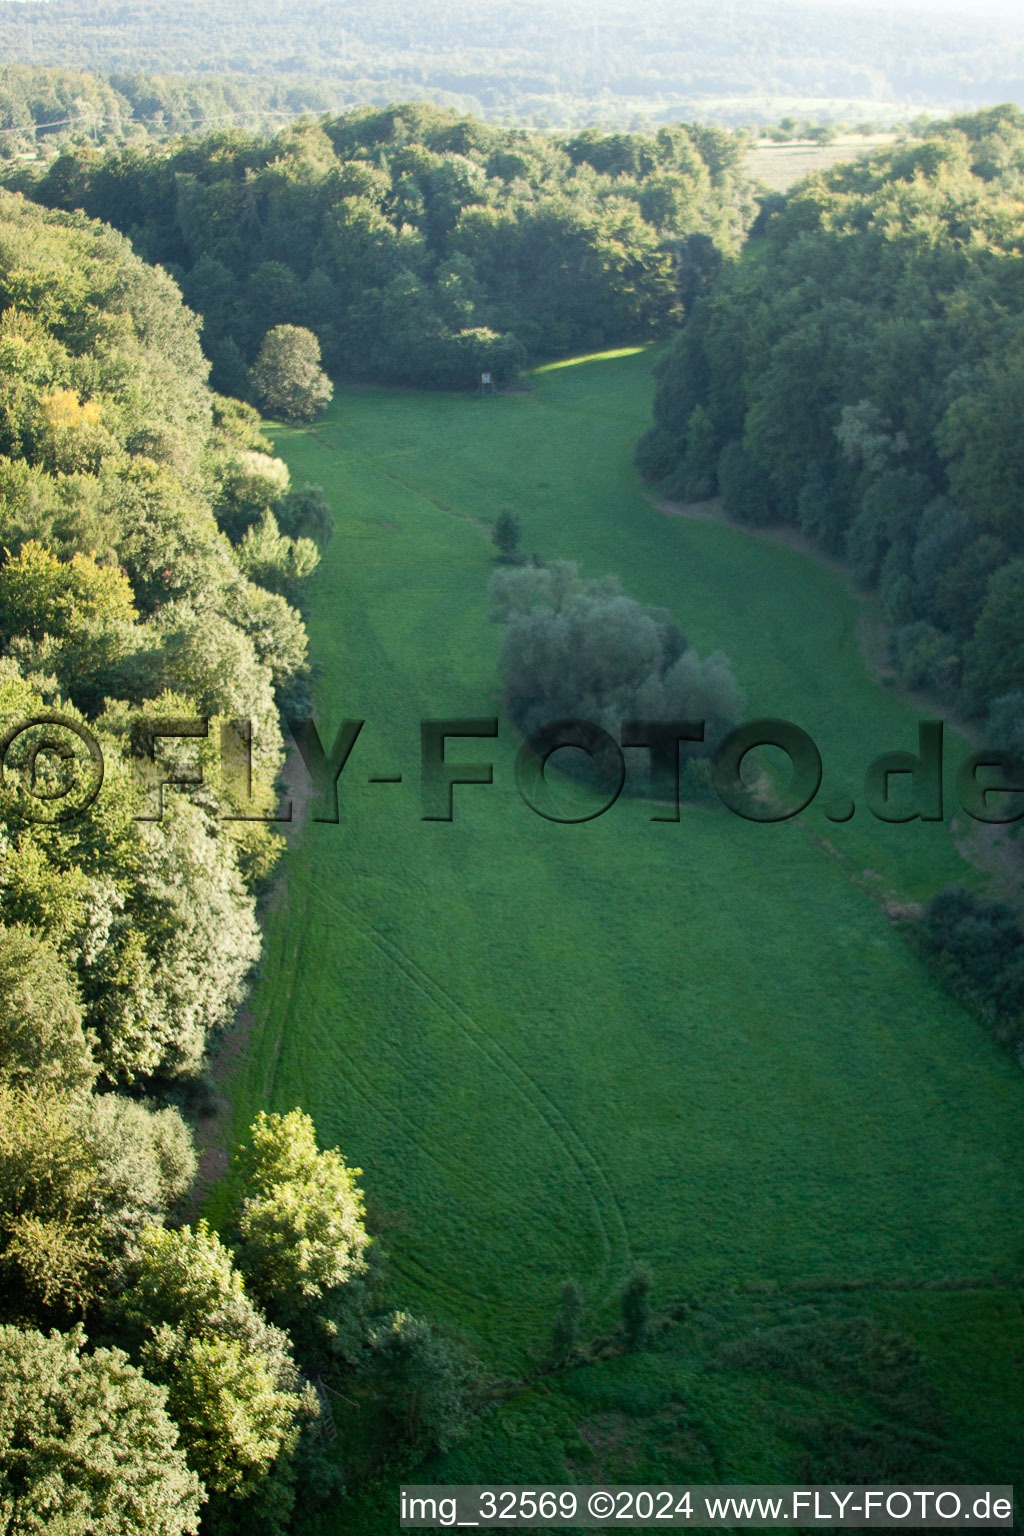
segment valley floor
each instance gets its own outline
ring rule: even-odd
[[[400,1302],[458,1326],[497,1373],[527,1377],[542,1364],[562,1280],[575,1276],[588,1298],[587,1337],[613,1335],[618,1286],[639,1260],[653,1268],[665,1328],[643,1356],[609,1358],[526,1387],[417,1481],[780,1480],[930,1475],[947,1465],[1004,1483],[1024,1474],[1021,1301],[1024,1075],[929,975],[886,915],[886,901],[921,901],[951,879],[977,883],[945,824],[882,825],[863,810],[840,826],[823,813],[838,797],[858,797],[866,764],[881,751],[916,746],[916,711],[869,675],[857,640],[858,606],[835,575],[790,550],[713,521],[667,517],[642,494],[630,455],[650,416],[652,352],[626,351],[540,369],[531,392],[485,399],[344,388],[316,427],[271,429],[294,480],[323,484],[338,523],[308,605],[320,736],[331,740],[343,716],[367,722],[342,777],[339,825],[307,821],[286,855],[283,887],[267,921],[266,973],[252,1001],[256,1027],[228,1082],[238,1131],[259,1107],[310,1109],[322,1137],[358,1166],[385,1234]],[[634,800],[583,826],[547,823],[520,801],[511,772],[518,742],[503,719],[498,739],[449,741],[449,761],[494,762],[494,785],[457,787],[452,824],[422,821],[418,782],[421,718],[497,716],[497,630],[487,618],[491,522],[507,506],[522,519],[524,552],[578,561],[586,575],[617,574],[636,599],[667,606],[698,650],[725,649],[747,698],[747,716],[783,716],[812,734],[826,765],[820,798],[794,822],[759,827],[713,807],[684,807],[679,824],[658,823]],[[349,1501],[324,1529],[341,1533],[398,1529],[394,1479]],[[966,744],[947,735],[949,784]]]

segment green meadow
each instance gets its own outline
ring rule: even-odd
[[[979,880],[956,852],[948,824],[883,825],[864,810],[836,825],[824,812],[843,798],[861,799],[864,768],[880,751],[917,748],[917,714],[870,675],[858,646],[859,605],[835,576],[798,552],[711,521],[667,516],[643,497],[630,456],[651,415],[651,351],[578,358],[534,373],[531,391],[484,399],[344,387],[314,428],[271,428],[294,481],[322,484],[336,513],[336,534],[310,587],[308,610],[319,732],[328,745],[342,717],[366,721],[341,779],[339,824],[307,822],[292,838],[271,909],[252,1040],[229,1085],[238,1136],[260,1106],[309,1109],[322,1137],[359,1166],[386,1243],[398,1303],[458,1326],[495,1373],[526,1376],[541,1364],[563,1279],[575,1276],[588,1299],[587,1336],[613,1331],[619,1286],[638,1261],[653,1268],[658,1304],[676,1315],[648,1352],[541,1379],[488,1417],[470,1442],[432,1466],[440,1481],[626,1478],[784,1480],[821,1461],[832,1421],[842,1424],[840,1473],[886,1433],[912,1432],[920,1466],[939,1467],[945,1446],[989,1478],[1023,1476],[1020,1297],[1008,1285],[1022,1268],[1024,1080],[1019,1067],[931,977],[885,912],[886,901],[921,901],[951,879]],[[504,719],[497,739],[448,741],[450,762],[493,762],[493,785],[456,787],[451,824],[420,819],[420,718],[497,716],[498,629],[487,621],[491,522],[504,506],[521,517],[524,553],[578,561],[586,575],[618,574],[631,597],[668,607],[696,649],[728,653],[752,716],[783,716],[810,732],[825,762],[820,797],[792,822],[757,826],[714,806],[683,806],[679,823],[651,821],[652,806],[624,799],[587,824],[554,825],[523,805],[512,778],[517,742]],[[346,1504],[331,1531],[397,1529],[390,1491]],[[966,746],[947,734],[947,786]]]

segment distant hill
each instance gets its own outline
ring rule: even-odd
[[[109,73],[147,72],[275,79],[295,93],[290,110],[338,108],[364,102],[425,99],[494,118],[514,116],[539,126],[595,121],[628,124],[634,116],[664,122],[686,115],[739,123],[775,116],[780,104],[802,105],[820,116],[847,117],[877,103],[890,115],[924,107],[943,112],[1024,97],[1024,18],[1010,11],[990,19],[949,12],[949,0],[927,5],[769,4],[762,0],[655,0],[641,10],[623,0],[523,0],[512,9],[501,0],[427,0],[411,9],[386,0],[294,0],[255,0],[244,6],[222,0],[182,0],[174,6],[143,0],[129,9],[116,0],[0,0],[0,49],[6,62],[44,64]]]

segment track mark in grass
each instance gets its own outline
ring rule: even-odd
[[[604,1173],[591,1150],[537,1082],[500,1043],[489,1038],[472,1015],[396,943],[374,926],[362,923],[354,909],[342,901],[328,902],[348,915],[351,925],[444,1014],[477,1049],[481,1050],[544,1122],[570,1162],[574,1165],[591,1197],[601,1235],[604,1258],[602,1279],[607,1273],[612,1253],[612,1244],[603,1210],[586,1171],[588,1166],[613,1206],[624,1255],[623,1265],[631,1262],[631,1250],[621,1209]],[[573,1151],[573,1143],[583,1151]],[[537,1100],[548,1106],[546,1111]]]
[[[437,510],[459,518],[476,526],[482,528],[486,526],[484,522],[468,513],[458,511],[449,504],[440,501],[431,496],[422,489],[382,466],[378,466],[387,478],[402,487],[405,491],[426,501]]]
[[[287,990],[281,1014],[282,1020],[291,1013],[292,1006],[297,982],[302,973],[302,956],[309,927],[307,921],[302,921],[299,930],[300,937],[292,957],[292,962],[288,969]],[[266,1105],[272,1101],[281,1056],[284,1034],[282,1023],[278,1022],[274,1037],[273,1050],[269,1065],[265,1072],[262,1088],[261,1104]],[[289,881],[287,889],[289,899],[301,892],[299,882]],[[269,1021],[264,1017],[263,1028]]]
[[[381,936],[380,948],[386,955],[389,948],[396,952],[388,957],[401,970],[487,1055],[528,1101],[533,1098],[531,1106],[549,1126],[553,1136],[576,1167],[592,1198],[602,1231],[602,1243],[605,1253],[605,1274],[612,1257],[612,1242],[600,1203],[591,1185],[587,1170],[594,1175],[613,1210],[613,1223],[617,1228],[624,1256],[620,1262],[624,1268],[632,1258],[625,1221],[617,1199],[602,1168],[588,1145],[538,1082],[499,1042],[487,1038],[478,1022],[445,988],[426,973],[397,945]],[[522,1080],[530,1086],[523,1090]]]
[[[352,928],[361,934],[466,1037],[503,1075],[546,1126],[568,1160],[573,1164],[591,1199],[601,1239],[603,1259],[599,1285],[606,1285],[600,1300],[607,1301],[617,1289],[619,1280],[632,1264],[633,1257],[624,1215],[608,1178],[592,1150],[541,1085],[501,1043],[489,1037],[474,1016],[402,948],[373,925],[365,923],[356,910],[337,897],[328,899],[318,890],[318,901],[346,915]],[[606,1217],[605,1204],[610,1209],[611,1218]]]
[[[365,1071],[360,1070],[351,1056],[342,1054],[340,1059],[346,1074],[346,1081],[355,1087],[360,1095],[374,1110],[384,1127],[406,1128],[408,1123],[403,1115],[388,1105],[387,1099],[370,1087],[371,1080]],[[417,1143],[417,1153],[441,1170],[450,1171],[450,1165],[427,1144]],[[468,1188],[484,1188],[488,1187],[477,1171],[467,1172],[460,1167],[459,1172],[461,1186]],[[373,942],[368,935],[364,935],[369,943]]]
[[[399,1257],[390,1250],[387,1255],[388,1264],[396,1273],[415,1278],[424,1288],[435,1293],[444,1292],[456,1297],[460,1305],[472,1300],[477,1320],[482,1313],[499,1326],[507,1326],[510,1309],[508,1302],[470,1284],[463,1270],[453,1279],[430,1264],[428,1260],[419,1256],[407,1241]],[[366,1077],[352,1069],[351,1062],[346,1058],[345,1065],[350,1081],[374,1108],[384,1126],[405,1125],[400,1117],[384,1112],[380,1100],[365,1092]],[[464,1167],[459,1170],[460,1187],[467,1192],[471,1189],[493,1193],[493,1188],[480,1177],[469,1178]],[[415,1142],[416,1153],[441,1170],[445,1170],[445,1165],[440,1157],[421,1142]],[[406,1232],[414,1238],[422,1238],[424,1231],[422,1226],[410,1219],[406,1223]]]

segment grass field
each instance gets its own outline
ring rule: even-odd
[[[700,1305],[644,1355],[587,1367],[526,1390],[438,1467],[451,1480],[569,1478],[567,1471],[778,1481],[819,1454],[823,1392],[854,1439],[892,1415],[1006,1481],[1023,1469],[1020,1296],[997,1285],[1022,1269],[1024,1077],[974,1020],[940,990],[894,929],[872,891],[919,900],[952,878],[970,878],[943,824],[882,825],[864,812],[834,826],[820,807],[858,791],[867,762],[881,750],[916,746],[916,715],[868,675],[857,644],[858,606],[833,576],[797,553],[716,523],[664,516],[641,495],[630,461],[650,414],[650,352],[580,359],[537,372],[531,392],[487,399],[344,388],[314,429],[272,429],[294,480],[322,483],[336,511],[337,533],[313,582],[308,613],[320,733],[327,740],[343,716],[367,720],[342,779],[340,825],[307,823],[286,855],[284,883],[268,919],[266,969],[253,1001],[258,1029],[229,1086],[239,1135],[258,1107],[308,1107],[326,1144],[340,1144],[386,1219],[396,1294],[403,1305],[459,1324],[495,1370],[522,1373],[543,1356],[561,1280],[573,1274],[585,1289],[590,1333],[612,1325],[617,1287],[638,1260],[652,1265],[661,1301],[694,1296]],[[453,824],[420,820],[419,719],[496,715],[497,630],[487,622],[490,521],[504,505],[520,514],[526,552],[579,560],[586,574],[617,573],[635,598],[668,606],[698,650],[726,649],[754,715],[782,715],[810,731],[826,763],[821,799],[792,823],[759,827],[715,808],[684,808],[679,825],[650,822],[650,807],[633,800],[584,825],[554,826],[522,805],[512,779],[516,743],[504,720],[498,740],[449,742],[449,760],[494,762],[493,786],[456,788]],[[326,1529],[379,1532],[398,1523],[386,1492],[348,1504]],[[901,1376],[876,1339],[886,1327],[908,1334],[923,1356]],[[402,773],[402,784],[369,784],[368,776]],[[949,784],[963,747],[949,742]]]
[[[817,145],[807,142],[782,143],[770,141],[757,141],[746,151],[745,162],[748,173],[774,191],[786,191],[804,177],[826,170],[838,162],[856,160],[895,141],[897,134],[890,132],[871,135],[844,135],[827,145]]]

